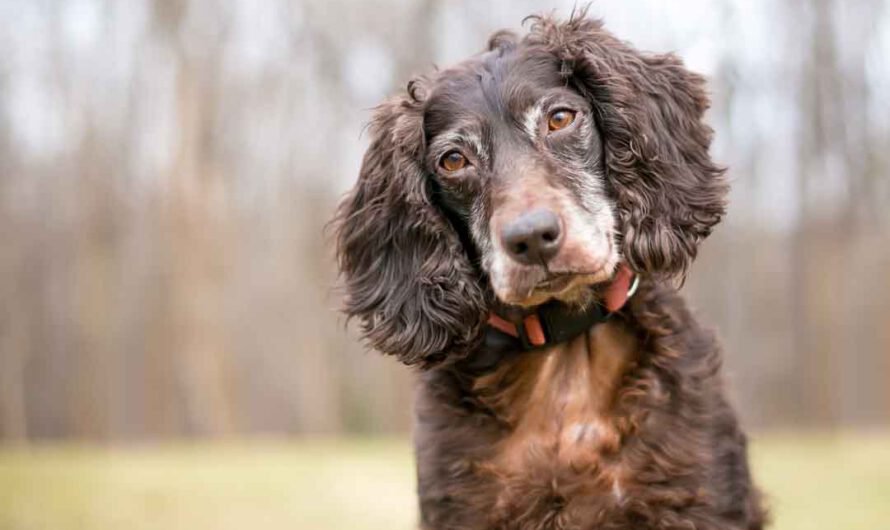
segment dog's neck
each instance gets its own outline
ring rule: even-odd
[[[601,317],[570,338],[527,350],[517,349],[515,342],[486,369],[466,379],[468,396],[506,428],[490,460],[484,463],[498,477],[513,477],[527,473],[541,465],[563,467],[602,466],[604,456],[617,452],[629,423],[618,403],[623,377],[639,356],[640,344],[631,309],[621,311],[634,292],[616,276],[614,282],[623,288],[623,296],[607,301],[605,293],[612,285],[601,285]],[[603,466],[603,479],[620,502],[627,472],[621,465]]]
[[[626,266],[621,265],[612,281],[598,287],[599,294],[594,302],[582,307],[566,304],[555,300],[531,309],[508,307],[499,308],[490,314],[483,341],[476,353],[462,363],[464,368],[473,373],[485,373],[495,367],[503,358],[512,354],[552,347],[561,344],[567,343],[597,325],[606,321],[623,307],[636,290],[639,280]]]
[[[497,451],[494,464],[507,474],[528,468],[529,447],[551,452],[559,462],[577,463],[584,459],[598,458],[601,451],[615,451],[621,437],[615,418],[615,399],[623,375],[634,360],[639,349],[638,340],[628,323],[620,319],[613,319],[601,325],[597,325],[569,341],[518,356],[498,365],[492,371],[473,379],[472,393],[493,415],[510,428],[510,434]]]

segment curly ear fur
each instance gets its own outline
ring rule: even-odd
[[[681,60],[672,54],[658,55],[642,54],[603,29],[601,21],[588,19],[582,10],[562,24],[545,17],[535,17],[526,43],[542,46],[562,61],[562,71],[568,81],[592,102],[604,140],[605,162],[610,190],[615,200],[624,258],[634,270],[657,275],[682,277],[696,255],[698,243],[707,236],[725,213],[725,198],[728,188],[723,169],[713,163],[708,152],[713,130],[701,120],[709,104],[702,77],[685,69]]]
[[[429,185],[421,161],[425,142],[422,127],[422,91],[412,82],[409,96],[395,98],[378,107],[371,125],[371,144],[365,155],[357,184],[340,205],[336,220],[338,262],[345,279],[346,295],[345,314],[360,318],[364,337],[376,350],[397,356],[406,364],[431,365],[453,356],[467,353],[477,339],[487,313],[482,289],[456,232],[431,202]]]

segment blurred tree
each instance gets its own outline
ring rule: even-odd
[[[534,2],[288,0],[144,0],[123,4],[93,0],[0,3],[0,38],[0,198],[0,438],[11,440],[67,436],[110,439],[275,432],[406,431],[410,425],[411,373],[391,360],[365,351],[334,310],[339,302],[331,241],[323,229],[344,186],[353,182],[367,138],[359,134],[375,102],[402,89],[412,76],[481,48],[492,29],[513,27],[537,7]],[[654,0],[593,5],[617,33],[645,48],[673,49],[711,76],[718,155],[730,165],[734,188],[730,215],[702,251],[687,288],[693,303],[726,339],[727,364],[742,410],[752,424],[834,426],[886,423],[890,415],[890,329],[884,323],[890,313],[890,214],[890,122],[886,115],[890,18],[883,1],[809,0],[699,2],[683,9]],[[565,1],[557,13],[568,14],[573,3]]]

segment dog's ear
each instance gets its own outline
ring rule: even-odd
[[[371,143],[364,157],[358,181],[352,191],[341,203],[336,220],[338,261],[346,287],[345,313],[360,320],[363,337],[378,351],[398,356],[403,363],[429,366],[466,353],[474,346],[486,317],[483,291],[455,230],[431,201],[430,181],[422,163],[425,142],[422,124],[422,100],[425,96],[423,86],[412,82],[408,87],[408,94],[391,100],[378,107],[370,127]]]
[[[725,212],[725,198],[728,188],[723,169],[712,161],[708,152],[713,130],[701,120],[709,105],[704,78],[687,70],[680,59],[673,55],[647,55],[639,52],[604,30],[600,21],[588,19],[583,12],[561,24],[546,18],[536,18],[528,41],[544,47],[558,58],[567,82],[590,100],[602,135],[608,186],[616,204],[624,258],[634,270],[656,275],[683,276],[696,255],[698,243],[706,237]]]

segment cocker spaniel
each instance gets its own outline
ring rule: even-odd
[[[413,79],[404,92],[378,107],[358,181],[337,214],[338,259],[345,281],[347,315],[358,318],[364,338],[375,348],[419,369],[415,438],[422,528],[429,530],[519,529],[761,529],[766,516],[749,474],[746,439],[724,394],[720,348],[712,333],[697,324],[677,290],[700,244],[724,214],[727,181],[708,153],[713,131],[701,120],[709,104],[704,78],[687,70],[676,56],[643,54],[606,31],[601,23],[579,12],[566,21],[532,16],[529,34],[521,38],[505,31],[493,35],[486,51],[455,66]]]

